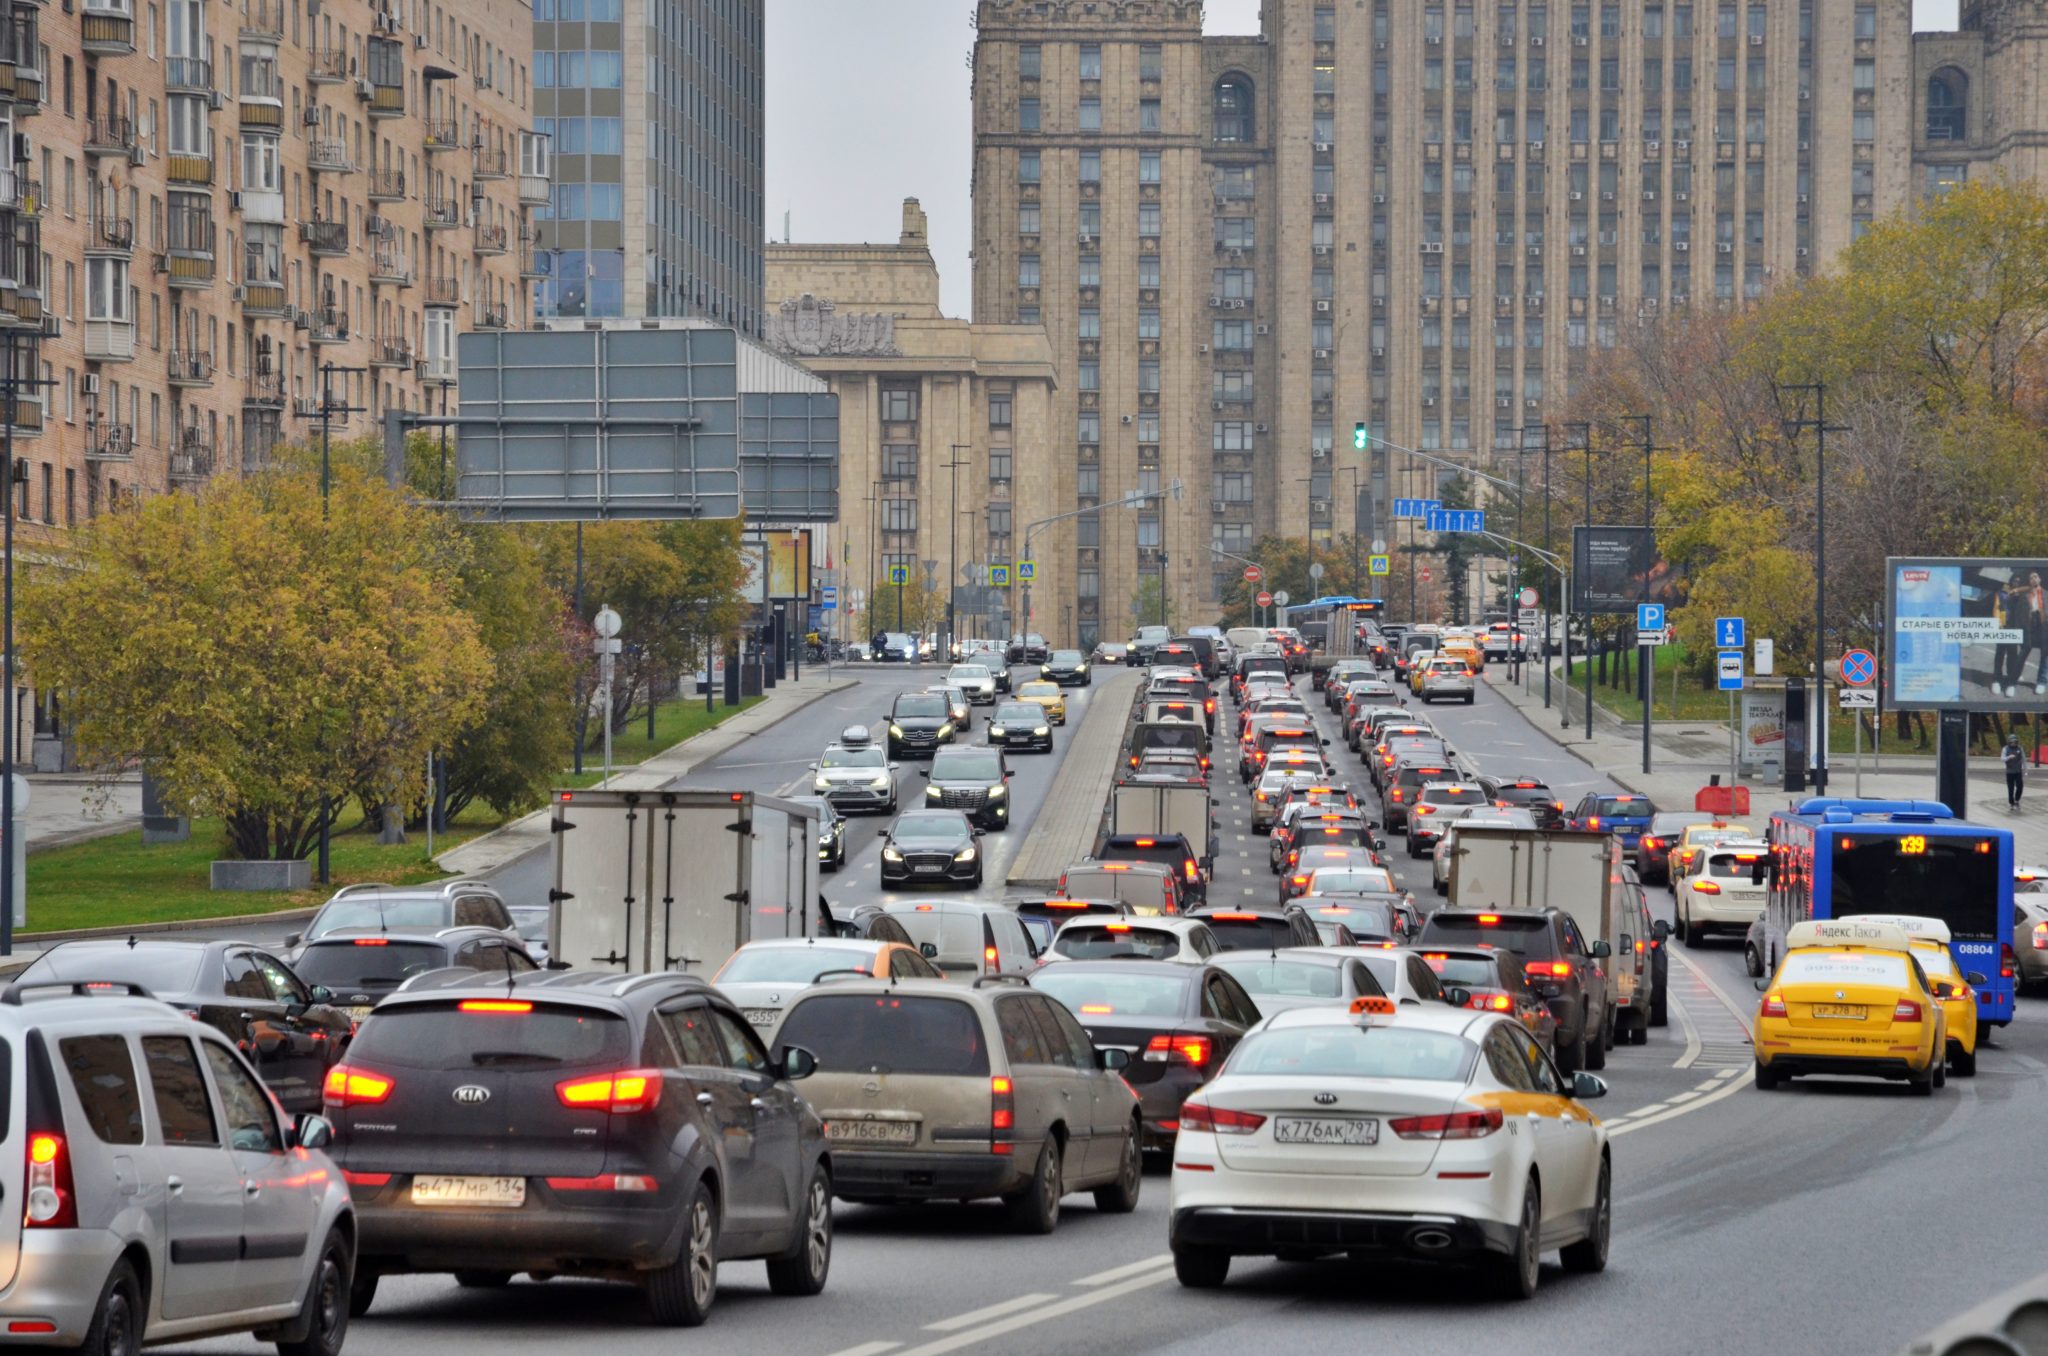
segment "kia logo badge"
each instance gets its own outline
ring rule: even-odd
[[[488,1101],[491,1095],[489,1088],[478,1085],[462,1085],[453,1090],[452,1097],[459,1105],[480,1105]]]
[[[1314,1099],[1317,1104],[1326,1106],[1335,1104],[1338,1099],[1337,1094],[1328,1092],[1315,1093]]]

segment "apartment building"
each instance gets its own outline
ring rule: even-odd
[[[539,293],[540,312],[549,318],[700,317],[760,337],[763,318],[764,0],[537,0],[534,33],[537,129],[552,137],[557,180],[549,218],[542,226],[548,276]]]
[[[1188,492],[1075,521],[1038,550],[1070,562],[1080,639],[1123,634],[1130,598],[1149,574],[1165,579],[1183,620],[1202,620],[1243,555],[1261,535],[1389,534],[1392,497],[1433,495],[1454,466],[1495,462],[1567,395],[1598,349],[1618,343],[1637,320],[1744,302],[1821,266],[1877,218],[1974,171],[2041,172],[2048,9],[2040,0],[1964,0],[1962,33],[1913,35],[1909,0],[1305,0],[1264,6],[1261,34],[1205,37],[1193,0],[981,0],[975,53],[974,292],[976,319],[1045,325],[1058,363],[1052,504],[1111,500],[1181,482]],[[1352,446],[1358,422],[1374,435],[1369,452]]]

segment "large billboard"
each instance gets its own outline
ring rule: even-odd
[[[1640,526],[1575,526],[1572,575],[1573,611],[1581,615],[1601,614],[1634,616],[1639,603],[1646,601],[1674,606],[1684,602],[1675,572],[1658,554],[1653,529]]]
[[[1889,558],[1888,563],[1883,673],[1887,706],[1904,710],[1955,708],[2039,711],[2048,708],[2048,560],[2019,558]]]

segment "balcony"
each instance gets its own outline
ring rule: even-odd
[[[112,362],[125,363],[133,360],[135,344],[135,327],[133,322],[124,320],[97,320],[88,318],[85,325],[84,356],[87,362]]]
[[[316,346],[332,345],[347,342],[351,336],[348,312],[344,309],[329,305],[314,313],[308,334],[308,342]]]
[[[445,386],[454,384],[456,380],[456,364],[453,354],[421,357],[415,364],[415,376],[422,384]]]
[[[135,21],[131,12],[123,8],[86,6],[82,12],[80,32],[83,49],[88,55],[129,55],[135,51],[134,38]]]
[[[504,255],[508,248],[508,232],[506,226],[495,224],[479,224],[474,231],[474,251],[477,255],[488,256]]]
[[[463,223],[464,214],[461,200],[451,196],[439,197],[429,195],[422,222],[428,231],[458,229]]]
[[[301,242],[307,245],[312,256],[333,258],[346,257],[349,246],[347,221],[329,221],[315,220],[300,223],[299,234]]]
[[[88,158],[107,156],[131,157],[137,146],[137,133],[135,123],[124,115],[108,114],[90,118],[86,130],[84,149]]]
[[[13,301],[12,312],[16,323],[27,328],[44,330],[44,337],[55,337],[56,318],[46,315],[39,283],[33,286],[25,279],[17,289]]]
[[[370,358],[370,366],[403,369],[414,367],[416,359],[409,341],[402,338],[380,338],[373,342]]]
[[[434,307],[454,307],[460,303],[460,284],[458,278],[452,277],[433,277],[428,279],[426,289],[425,304]]]
[[[371,203],[387,203],[403,201],[407,195],[404,169],[371,169],[368,173],[367,197]]]
[[[310,141],[308,151],[308,168],[316,173],[349,174],[355,171],[346,140],[342,138],[316,138]]]
[[[312,53],[309,68],[309,80],[316,85],[345,83],[349,78],[349,53],[343,49],[317,49]]]
[[[202,254],[162,253],[155,256],[154,264],[156,273],[166,276],[166,284],[172,288],[195,289],[209,289],[217,279],[216,265],[210,250]]]
[[[529,241],[523,241],[519,254],[519,276],[523,279],[538,279],[551,276],[551,254]]]
[[[477,307],[473,329],[480,331],[502,331],[510,328],[509,310],[503,306],[490,306],[486,305]]]
[[[548,204],[551,200],[551,181],[549,176],[523,173],[519,176],[519,202],[523,205],[535,206]]]
[[[374,246],[370,275],[371,283],[408,288],[413,284],[413,272],[400,247],[394,242],[380,242]]]
[[[459,122],[455,118],[427,118],[424,145],[424,149],[431,154],[461,149]]]
[[[44,427],[44,402],[41,396],[20,396],[15,400],[12,417],[6,421],[18,436],[35,436],[40,434]]]
[[[132,426],[125,424],[90,424],[88,430],[87,461],[125,463],[133,460],[135,443]]]
[[[244,408],[282,410],[285,402],[285,387],[283,373],[276,371],[259,371],[251,371],[246,384],[243,399]]]
[[[406,113],[405,92],[402,85],[386,85],[373,82],[367,112],[371,118],[387,118],[402,117]]]
[[[215,89],[210,60],[186,56],[169,56],[166,60],[166,86],[169,91],[207,95]]]
[[[246,0],[240,17],[239,35],[244,40],[281,42],[284,34],[284,0]]]
[[[474,149],[472,178],[478,181],[490,181],[503,180],[509,176],[510,170],[508,151],[501,149],[493,149],[479,146]]]
[[[210,387],[213,383],[215,367],[211,352],[192,348],[182,350],[174,348],[167,358],[167,380],[172,387],[188,389],[201,389]]]
[[[85,248],[88,254],[118,255],[126,258],[132,251],[134,242],[134,222],[128,218],[100,214],[92,220]]]
[[[172,482],[202,482],[212,478],[215,460],[211,439],[205,429],[196,426],[180,429],[179,444],[169,457],[169,477]]]
[[[287,318],[292,312],[284,285],[280,283],[260,283],[250,282],[238,289],[240,301],[245,314],[251,317]]]
[[[0,210],[10,210],[19,216],[33,219],[41,217],[46,205],[41,182],[24,174],[8,172],[0,174]]]
[[[281,410],[258,406],[245,401],[243,409],[243,453],[245,470],[259,469],[272,451],[284,441],[281,424]]]
[[[166,178],[171,184],[195,187],[207,187],[213,183],[214,167],[210,154],[172,151],[166,155]]]

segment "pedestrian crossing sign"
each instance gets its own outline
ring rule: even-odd
[[[1011,583],[1011,567],[1007,565],[990,565],[989,570],[989,581],[991,586],[998,587],[1008,587]]]
[[[909,579],[909,567],[904,565],[890,565],[888,569],[888,583],[900,586],[907,584]]]
[[[1368,567],[1370,576],[1387,576],[1390,572],[1390,560],[1388,555],[1382,554],[1376,554],[1369,557]]]
[[[1025,559],[1017,562],[1015,568],[1016,577],[1019,582],[1028,583],[1035,581],[1035,560]]]

